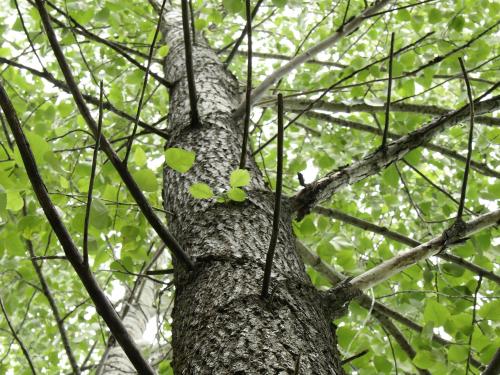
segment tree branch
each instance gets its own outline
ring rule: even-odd
[[[372,175],[385,168],[394,162],[402,158],[412,150],[429,142],[432,137],[439,132],[459,122],[469,115],[469,106],[467,105],[459,109],[451,112],[447,115],[436,119],[416,130],[388,144],[386,149],[373,152],[361,160],[350,165],[344,166],[309,184],[292,198],[294,207],[298,212],[299,217],[303,217],[306,213],[320,201],[329,197],[337,191],[346,186],[354,183]],[[475,105],[477,113],[483,113],[500,107],[500,96],[496,96],[490,99],[478,102]]]
[[[441,251],[450,244],[456,243],[466,236],[474,233],[480,230],[500,223],[500,210],[496,210],[480,216],[479,217],[464,224],[463,231],[451,234],[446,232],[439,236],[416,247],[398,255],[353,278],[350,283],[353,288],[357,288],[362,290],[367,289],[376,285],[416,263],[421,260],[425,259]]]
[[[240,169],[244,169],[246,164],[247,149],[248,143],[251,109],[250,101],[252,86],[252,26],[251,22],[254,15],[250,13],[251,5],[250,0],[246,0],[246,7],[247,23],[244,31],[246,31],[248,37],[247,42],[248,47],[247,62],[246,104],[245,108],[244,129],[241,154],[239,166]],[[260,5],[261,1],[255,6],[257,7]]]
[[[332,283],[332,285],[336,285],[347,278],[346,276],[336,270],[326,263],[316,254],[310,250],[299,241],[296,241],[296,249],[299,255],[306,264],[308,264]],[[423,327],[415,322],[415,321],[404,316],[400,313],[391,309],[382,303],[375,301],[373,302],[371,297],[365,294],[361,294],[357,299],[361,306],[368,310],[375,310],[393,319],[411,329],[417,332],[423,332]],[[453,342],[447,340],[436,334],[432,334],[432,340],[438,344],[447,346],[453,344]],[[471,364],[477,368],[481,368],[482,364],[471,356]]]
[[[393,31],[391,34],[390,50],[389,59],[389,65],[388,69],[389,71],[388,78],[387,95],[385,109],[385,123],[383,132],[381,148],[385,149],[387,142],[389,128],[390,106],[391,102],[392,80],[393,69],[392,68],[393,64],[394,44],[395,35]]]
[[[401,348],[407,355],[411,360],[416,356],[416,352],[410,344],[403,334],[389,318],[378,311],[373,309],[372,314],[381,324],[394,338]],[[415,366],[417,370],[420,375],[430,375],[430,371]]]
[[[473,133],[474,123],[474,103],[471,86],[468,78],[467,71],[463,62],[462,58],[458,58],[463,74],[467,89],[467,93],[469,101],[469,110],[470,122],[468,142],[468,150],[463,179],[461,190],[460,202],[458,208],[456,221],[461,221],[465,204],[466,192],[470,167],[471,162],[472,150]]]
[[[251,34],[251,24],[252,20],[256,17],[258,11],[263,1],[264,0],[258,0],[249,18],[249,14],[251,13],[247,13],[247,22],[245,26],[240,35],[236,41],[231,51],[226,59],[224,63],[227,67],[229,65],[234,57],[238,52],[239,47],[244,38],[246,34]],[[250,51],[250,47],[248,52],[247,50],[245,54],[247,56]]]
[[[15,110],[2,85],[0,85],[0,103],[15,139],[27,173],[38,200],[52,228],[56,234],[67,257],[87,290],[95,305],[98,312],[103,318],[113,334],[137,370],[142,374],[156,374],[153,370],[138,349],[111,304],[88,268],[83,265],[83,260],[67,229],[61,219],[47,192],[44,182],[41,177],[29,144],[25,136],[16,114]],[[41,0],[37,0],[42,8]]]
[[[275,83],[285,75],[312,58],[322,51],[336,44],[339,40],[355,31],[362,23],[365,18],[377,12],[390,2],[389,0],[377,0],[373,5],[344,25],[329,37],[323,40],[300,55],[294,58],[263,80],[263,82],[256,88],[252,91],[251,100],[251,104],[263,96],[266,91]],[[243,115],[245,108],[245,99],[238,107],[233,114],[233,117],[237,119]]]
[[[185,252],[177,241],[170,233],[156,214],[126,167],[115,152],[107,139],[101,133],[101,142],[102,148],[140,208],[143,214],[155,231],[178,259],[190,270],[194,269],[194,263]],[[97,135],[97,126],[81,94],[68,64],[60,47],[53,29],[50,23],[49,17],[42,0],[36,0],[39,12],[47,35],[51,46],[74,99],[81,114],[88,126],[95,136]]]
[[[132,147],[133,141],[136,135],[137,130],[143,103],[145,92],[147,85],[150,72],[150,69],[155,47],[156,42],[160,29],[160,25],[162,20],[162,16],[166,1],[167,0],[163,0],[159,14],[159,18],[156,27],[152,42],[151,43],[149,51],[146,69],[142,86],[137,109],[136,115],[131,136],[128,138],[125,155],[123,161],[124,164],[127,165],[130,152]]]
[[[278,238],[280,221],[282,187],[283,167],[283,137],[284,133],[283,126],[283,98],[281,94],[278,94],[278,134],[277,157],[277,168],[275,200],[272,233],[270,243],[266,258],[264,273],[263,285],[261,295],[262,298],[267,298],[269,289],[273,258]]]
[[[26,246],[31,258],[31,262],[40,282],[41,289],[48,302],[60,334],[62,343],[74,374],[80,374],[80,369],[73,353],[64,324],[64,319],[61,318],[58,307],[46,280],[41,267],[37,262],[36,255],[33,248],[33,244],[31,240],[26,240]],[[26,205],[22,208],[26,216]],[[50,241],[50,235],[49,237],[49,243]]]
[[[382,235],[386,238],[414,247],[421,245],[421,242],[415,240],[402,234],[396,232],[389,229],[352,216],[340,211],[319,206],[317,206],[312,210],[319,214],[333,218],[365,230]],[[454,255],[443,252],[436,255],[438,257],[467,269],[472,272],[482,276],[500,285],[500,277],[494,273],[467,261],[455,255]]]
[[[338,125],[344,127],[374,134],[382,136],[382,132],[380,129],[361,123],[332,116],[328,114],[312,111],[304,113],[306,117],[319,119],[323,121],[333,123]],[[444,155],[464,163],[466,162],[466,158],[461,155],[457,152],[430,142],[422,145],[422,147],[438,152]],[[478,161],[471,161],[471,167],[478,172],[491,177],[500,178],[500,173],[494,170],[484,163],[476,162]],[[389,132],[388,137],[395,140],[399,139],[404,136],[390,132]]]
[[[0,295],[0,306],[5,319],[14,339],[18,344],[22,350],[23,354],[27,361],[31,370],[32,374],[36,375],[37,373],[35,369],[34,365],[28,350],[14,328],[10,320],[2,299]]]
[[[359,112],[374,113],[378,113],[386,111],[386,103],[380,106],[363,103],[348,104],[340,102],[331,102],[320,100],[319,101],[307,99],[295,99],[285,97],[284,100],[286,105],[289,110],[302,110],[310,106],[310,109],[316,109],[336,113],[340,112],[347,113]],[[433,105],[430,105],[395,102],[391,102],[390,109],[393,112],[403,112],[437,116],[444,115],[453,110]],[[500,118],[484,116],[475,116],[475,123],[498,127],[500,124]],[[256,104],[262,107],[266,107],[274,105],[274,99],[269,99]]]
[[[190,106],[191,112],[191,126],[199,126],[200,122],[198,110],[197,105],[197,98],[195,81],[193,64],[192,47],[190,39],[189,17],[189,13],[188,4],[187,0],[181,0],[182,10],[182,18],[184,41],[185,55],[185,59],[187,76],[189,95]]]

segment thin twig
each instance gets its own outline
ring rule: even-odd
[[[226,59],[227,60],[223,63],[227,66],[229,65],[236,54],[237,52],[238,54],[238,49],[246,34],[249,30],[248,31],[248,27],[250,24],[247,17],[247,23],[245,27],[242,31],[240,36],[238,38],[234,44],[233,48]],[[256,16],[258,11],[261,4],[262,4],[263,0],[259,0],[256,4],[251,14],[251,18],[250,23]]]
[[[246,0],[246,7],[247,23],[246,27],[247,33],[247,42],[248,46],[247,53],[247,76],[246,99],[246,109],[244,123],[244,128],[242,148],[239,167],[240,169],[244,169],[246,164],[247,147],[248,143],[250,121],[251,109],[250,99],[251,95],[252,85],[252,24],[251,26],[252,17],[250,13],[251,5],[251,0]]]
[[[190,19],[191,30],[193,38],[193,46],[196,42],[195,23],[194,9],[193,7],[192,0],[189,0]],[[160,12],[161,14],[161,11]]]
[[[149,76],[150,69],[155,46],[157,38],[159,34],[163,11],[165,6],[166,0],[163,0],[160,10],[159,14],[159,18],[156,27],[152,42],[150,46],[147,64],[142,87],[139,100],[134,124],[132,133],[128,140],[124,159],[123,161],[124,165],[127,165],[129,156],[132,146],[137,130],[141,112],[145,93]]]
[[[382,314],[376,310],[373,310],[372,313],[377,319],[381,324],[385,332],[387,330],[390,334],[396,341],[399,345],[401,349],[405,352],[410,359],[412,359],[416,356],[416,352],[404,335],[390,319]],[[420,375],[430,375],[429,371],[415,366],[417,370]]]
[[[389,125],[390,108],[391,100],[392,83],[393,65],[394,41],[395,37],[395,33],[392,31],[391,36],[390,52],[389,57],[388,78],[387,95],[385,113],[385,119],[384,128],[381,147],[384,149],[386,148],[388,135]]]
[[[192,47],[190,39],[189,12],[188,0],[181,0],[182,10],[182,17],[183,29],[185,52],[186,68],[188,84],[189,95],[191,114],[191,126],[200,126],[199,115],[197,105],[197,98],[195,81],[193,64]]]
[[[18,14],[20,19],[21,25],[28,41],[31,48],[43,71],[45,71],[45,68],[35,48],[32,40],[27,29],[17,0],[13,0]]]
[[[356,354],[341,361],[341,364],[342,366],[350,362],[367,354],[370,351],[367,349],[364,350]]]
[[[278,131],[277,168],[275,201],[272,232],[271,239],[266,258],[263,285],[261,294],[262,298],[266,298],[269,293],[269,288],[272,265],[274,254],[276,247],[279,232],[281,201],[282,190],[283,160],[283,137],[284,133],[283,124],[283,96],[278,93]]]
[[[37,373],[33,364],[31,357],[27,348],[24,344],[20,337],[18,335],[11,322],[7,312],[4,305],[2,298],[0,296],[0,305],[2,312],[11,332],[13,337],[20,347],[27,361],[32,372],[32,374],[36,375]]]
[[[62,319],[52,292],[43,273],[42,266],[37,263],[32,241],[30,240],[26,240],[26,247],[31,258],[31,261],[39,280],[42,291],[48,302],[60,334],[62,343],[72,369],[74,374],[80,374],[80,370],[75,358],[64,323],[64,319]],[[47,250],[50,244],[52,236],[52,231],[51,231],[48,238],[47,245]],[[23,214],[27,216],[26,201],[23,207]]]
[[[101,79],[100,84],[100,95],[99,100],[100,100],[98,117],[98,121],[97,134],[95,138],[95,146],[93,152],[92,164],[91,168],[91,172],[88,191],[84,224],[83,241],[83,260],[84,266],[89,267],[88,256],[88,232],[90,220],[91,207],[93,195],[93,190],[96,171],[97,163],[97,159],[98,153],[100,146],[100,142],[102,131],[103,109],[102,102],[103,104],[103,83]]]
[[[470,111],[469,110],[470,120],[470,124],[468,142],[468,150],[463,179],[461,191],[460,201],[457,213],[457,221],[461,221],[463,213],[465,202],[466,192],[471,161],[472,151],[473,132],[474,124],[474,102],[472,94],[471,86],[469,81],[467,71],[465,67],[464,63],[461,57],[458,58],[462,70],[467,89],[467,93],[469,101]]]
[[[354,71],[346,76],[337,81],[325,89],[320,90],[322,91],[320,96],[314,100],[291,120],[288,123],[284,128],[285,130],[294,123],[305,113],[315,106],[314,105],[325,97],[329,92],[342,83],[348,80],[353,77],[359,73],[388,59],[390,57],[387,55]],[[425,39],[434,34],[434,32],[429,32],[415,42],[408,45],[396,51],[393,55],[396,56],[408,50],[417,45]],[[276,135],[274,135],[263,144],[255,151],[253,153],[253,157],[257,154],[276,138]]]
[[[471,351],[472,345],[472,340],[474,331],[474,327],[476,323],[477,303],[478,294],[481,286],[482,280],[482,275],[480,275],[478,280],[474,294],[474,298],[472,316],[471,331],[470,333],[468,342],[469,352],[467,359],[466,368],[466,375],[468,375],[470,370],[470,360],[472,355]]]

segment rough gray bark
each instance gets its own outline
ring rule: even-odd
[[[183,175],[168,168],[164,169],[164,205],[167,210],[176,214],[169,216],[169,228],[197,264],[196,270],[190,273],[175,263],[175,278],[176,293],[173,314],[173,366],[175,374],[293,374],[299,357],[300,374],[343,374],[338,358],[334,333],[319,296],[313,287],[295,250],[295,242],[291,227],[291,209],[285,205],[282,211],[280,231],[273,268],[270,299],[264,301],[260,296],[265,258],[271,234],[273,211],[273,193],[267,189],[256,165],[249,154],[247,166],[252,176],[251,184],[247,188],[248,199],[242,203],[217,203],[216,199],[198,200],[191,197],[188,191],[190,185],[197,182],[208,183],[217,195],[228,188],[230,172],[237,168],[242,141],[242,123],[233,121],[232,114],[240,101],[237,81],[218,60],[217,55],[197,36],[193,51],[198,107],[201,126],[191,128],[189,99],[185,69],[183,40],[180,15],[171,10],[164,16],[163,35],[171,49],[165,63],[165,75],[168,81],[176,83],[170,91],[169,139],[167,147],[179,147],[196,152],[195,166]]]

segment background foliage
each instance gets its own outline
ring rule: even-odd
[[[415,5],[405,0],[391,6],[396,9],[367,19],[358,30],[316,58],[324,63],[307,63],[281,81],[279,89],[287,98],[307,99],[354,71],[388,54],[391,31],[396,32],[396,51],[434,30],[434,34],[394,60],[394,71],[393,102],[431,105],[452,109],[468,103],[457,57],[463,55],[476,98],[500,78],[498,16],[500,12],[499,1],[424,1]],[[417,353],[413,363],[435,374],[463,374],[469,349],[483,363],[488,363],[500,344],[498,285],[484,277],[477,291],[478,275],[435,257],[410,268],[370,291],[372,296],[425,327],[421,334],[400,327]],[[31,241],[37,256],[63,254],[32,192],[18,152],[7,132],[0,132],[0,293],[8,313],[41,373],[65,373],[69,368],[55,323],[27,252],[27,241]],[[15,105],[52,198],[75,239],[81,244],[86,200],[94,142],[69,95],[42,78],[0,60],[0,77]],[[393,166],[340,192],[323,206],[334,208],[421,241],[435,237],[448,226],[456,213],[457,204],[423,178],[412,166],[458,200],[464,163],[421,147]],[[138,278],[134,276],[159,244],[105,156],[99,155],[90,228],[90,252],[92,268],[119,309],[122,295]],[[254,86],[284,62],[280,56],[293,56],[322,40],[365,7],[364,1],[327,1],[265,0],[254,23],[254,51],[264,54],[254,56]],[[286,131],[284,193],[292,195],[301,188],[296,174],[301,171],[308,182],[346,164],[352,163],[380,145],[381,137],[305,115]],[[50,13],[62,23],[56,30],[83,92],[98,98],[98,80],[103,80],[107,101],[134,117],[145,73],[111,48],[72,31],[69,19],[51,9]],[[351,276],[397,254],[409,246],[312,212],[294,225],[296,236],[326,262]],[[91,33],[132,49],[128,53],[144,65],[158,17],[145,1],[129,0],[53,1]],[[72,269],[61,258],[43,261],[43,271],[65,321],[73,350],[80,364],[91,350],[90,364],[98,362],[108,336]],[[341,352],[347,357],[368,348],[369,352],[345,367],[348,372],[364,374],[404,372],[415,373],[412,361],[365,310],[353,302],[346,317],[336,321]],[[0,13],[0,56],[63,79],[40,26],[37,10],[26,0],[18,0],[25,24],[44,67],[31,51],[13,0],[8,0]],[[240,35],[245,19],[243,0],[197,1],[193,1],[197,26],[224,60],[230,48],[224,48]],[[161,170],[165,157],[163,138],[146,132],[135,141],[129,165],[138,183],[161,214]],[[324,97],[331,103],[382,105],[386,94],[386,62],[362,71]],[[488,270],[498,270],[499,244],[498,229],[493,228],[474,236],[462,246],[452,249],[453,253]],[[469,179],[466,218],[498,208],[499,180],[473,170]],[[500,127],[476,124],[473,159],[498,172],[500,161]],[[163,129],[168,111],[168,90],[150,76],[140,120]],[[29,373],[25,361],[2,316],[0,329],[0,373]],[[252,143],[255,150],[275,133],[276,114],[273,108],[263,111],[264,99],[253,111]],[[105,110],[103,132],[122,153],[132,122]],[[464,122],[437,136],[432,142],[466,156],[468,125]],[[403,135],[421,126],[433,116],[425,113],[391,112],[390,131]],[[276,150],[273,142],[255,157],[272,186],[275,178]],[[331,115],[375,127],[385,122],[383,113],[344,112]],[[414,74],[407,74],[462,45],[496,23],[492,30],[456,53]],[[231,62],[230,69],[244,85],[246,78],[246,56],[243,52]],[[161,60],[168,52],[168,46],[157,45],[152,70],[161,75]],[[164,319],[156,341],[164,345],[169,336],[169,321]],[[456,343],[447,347],[437,345],[430,340],[432,331]],[[320,288],[330,286],[325,278],[310,268],[311,279]],[[164,292],[162,305],[169,304],[170,289]],[[168,361],[162,361],[161,373],[169,373]],[[198,194],[209,194],[204,185]]]

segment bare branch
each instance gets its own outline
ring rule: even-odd
[[[266,91],[275,83],[285,75],[312,58],[322,51],[336,44],[339,40],[355,31],[362,23],[365,18],[377,12],[390,2],[389,0],[377,0],[372,6],[368,8],[359,15],[348,22],[339,29],[331,36],[323,40],[300,55],[291,60],[266,78],[259,86],[252,91],[251,100],[251,104],[263,96]],[[235,111],[233,115],[234,118],[239,118],[244,114],[245,106],[246,108],[245,102],[242,102]]]
[[[392,80],[393,69],[392,68],[393,64],[394,44],[395,34],[393,31],[391,34],[390,50],[389,59],[389,65],[388,69],[389,73],[388,78],[387,95],[385,109],[385,122],[383,134],[381,147],[385,149],[387,141],[389,126],[390,106],[391,102]]]
[[[244,38],[246,34],[251,34],[251,21],[255,18],[260,7],[263,1],[264,0],[258,0],[249,18],[249,14],[251,13],[247,13],[247,22],[244,29],[242,30],[241,34],[236,41],[231,51],[226,59],[224,63],[227,67],[229,65],[234,57],[238,52],[239,47]],[[246,51],[245,54],[248,55],[248,51]]]
[[[385,227],[379,226],[365,220],[357,218],[335,209],[331,209],[319,206],[317,206],[312,210],[319,214],[333,218],[365,230],[382,235],[386,238],[394,240],[412,247],[417,247],[422,243],[404,235],[391,230]],[[499,284],[500,284],[500,277],[493,272],[480,267],[461,258],[455,255],[454,255],[443,252],[436,255],[440,258],[458,265]]]
[[[319,119],[323,121],[335,124],[344,127],[374,134],[382,135],[382,131],[380,129],[358,122],[332,116],[328,114],[312,111],[304,113],[306,117]],[[422,147],[438,152],[444,155],[464,163],[466,162],[466,158],[461,155],[457,152],[431,142],[422,145]],[[484,163],[482,163],[475,161],[471,161],[471,167],[476,171],[486,176],[500,178],[500,173],[494,170]],[[389,132],[388,137],[395,140],[399,139],[403,136],[401,135]]]
[[[340,102],[315,101],[308,99],[295,99],[285,97],[284,100],[286,105],[289,110],[302,110],[312,104],[310,108],[335,113],[339,112],[348,113],[358,112],[377,113],[386,111],[386,104],[380,106],[364,103],[360,103],[348,104]],[[405,112],[436,116],[444,115],[453,110],[433,105],[417,104],[410,103],[392,102],[389,109],[393,112]],[[484,116],[475,116],[475,123],[493,126],[500,126],[500,118]],[[256,105],[265,107],[274,105],[274,99],[266,99]]]
[[[469,101],[469,108],[470,122],[468,142],[468,150],[463,179],[461,191],[460,201],[457,213],[457,221],[462,219],[465,202],[467,185],[470,167],[472,154],[473,129],[474,127],[474,103],[471,86],[468,78],[467,71],[463,62],[462,58],[459,57],[460,64],[464,77],[467,89],[467,93]]]
[[[263,285],[261,294],[262,298],[268,298],[268,293],[273,259],[278,237],[280,220],[281,201],[282,189],[283,165],[283,137],[284,133],[283,126],[283,98],[281,94],[278,94],[278,134],[277,157],[277,169],[276,186],[272,233],[269,247],[266,258]]]
[[[191,126],[199,126],[200,122],[198,110],[197,105],[197,98],[193,64],[192,47],[190,39],[189,16],[189,12],[187,0],[181,0],[182,10],[182,17],[185,53],[185,59],[187,76],[189,95],[191,114]]]
[[[5,319],[14,339],[17,342],[21,349],[28,363],[31,370],[32,374],[36,375],[37,373],[33,364],[33,362],[30,355],[28,350],[14,328],[11,322],[7,312],[2,299],[0,295],[0,306]]]
[[[251,22],[253,17],[250,13],[251,5],[250,0],[246,0],[246,8],[247,22],[245,30],[247,31],[247,42],[248,46],[247,65],[247,73],[246,100],[243,138],[241,155],[240,159],[239,168],[244,170],[246,163],[247,150],[248,142],[250,121],[251,109],[250,101],[252,86],[252,27]],[[260,5],[260,1],[256,6],[256,7]]]
[[[140,373],[151,374],[155,373],[138,349],[111,304],[88,268],[83,265],[83,260],[76,246],[61,219],[47,192],[44,182],[41,177],[29,144],[25,136],[16,114],[15,110],[2,85],[0,85],[0,105],[4,112],[19,149],[26,171],[38,200],[49,222],[57,236],[66,255],[88,292],[100,314],[113,334],[124,350],[131,361]],[[43,2],[37,0],[39,7],[43,9]],[[46,13],[44,18],[48,20]]]
[[[404,157],[408,152],[429,142],[432,137],[439,132],[459,122],[469,115],[469,106],[467,105],[446,115],[432,121],[420,128],[388,144],[386,149],[373,152],[359,161],[332,172],[308,185],[294,196],[294,206],[301,217],[305,214],[320,201],[329,197],[337,191],[346,186],[354,183],[372,175],[385,168],[394,162]],[[479,102],[476,101],[476,109],[477,113],[484,113],[500,107],[500,96],[496,96],[490,99]]]
[[[480,216],[472,221],[465,223],[462,233],[454,233],[453,237],[445,233],[412,249],[398,255],[353,278],[351,282],[352,287],[364,290],[378,284],[421,260],[425,259],[444,249],[448,244],[452,244],[460,240],[464,237],[485,228],[496,225],[500,222],[500,210],[496,210]]]
[[[194,263],[185,252],[177,241],[170,233],[160,219],[156,214],[133,178],[131,174],[115,152],[107,139],[101,133],[101,144],[103,150],[136,201],[145,217],[158,235],[165,243],[177,258],[190,270],[194,269]],[[38,8],[45,30],[54,53],[78,108],[81,114],[88,126],[95,135],[97,135],[97,126],[84,100],[58,42],[42,0],[36,0]]]
[[[310,250],[299,241],[296,241],[296,250],[304,262],[309,265],[335,285],[346,279],[346,276],[336,270],[326,263],[316,254]],[[372,301],[372,298],[365,294],[361,294],[357,299],[362,306],[369,311],[372,310],[378,311],[382,314],[387,316],[396,321],[417,332],[423,332],[423,327],[415,322],[415,321],[404,316],[400,313],[391,309],[385,305],[376,301]],[[449,345],[454,343],[447,340],[436,334],[432,334],[432,340],[441,345]],[[471,364],[477,368],[481,368],[482,364],[471,356]]]
[[[102,105],[104,92],[103,87],[103,83],[104,82],[100,81],[100,86],[99,109],[97,129],[97,134],[95,138],[95,148],[94,146],[89,185],[87,197],[86,209],[84,222],[83,241],[83,262],[86,267],[89,267],[88,256],[88,231],[90,220],[91,207],[93,194],[93,189],[94,183],[97,164],[97,159],[98,153],[100,146],[100,142],[102,131],[103,111],[103,107]]]
[[[62,343],[74,374],[80,374],[80,369],[73,353],[64,324],[64,318],[62,318],[54,298],[43,273],[42,268],[37,262],[36,255],[34,251],[32,240],[26,240],[26,247],[31,258],[31,262],[40,282],[41,289],[48,302],[58,328]],[[23,212],[26,216],[26,205],[23,208]],[[49,234],[49,243],[51,238]]]
[[[373,309],[372,313],[376,318],[382,325],[394,338],[397,342],[401,348],[407,355],[411,360],[416,356],[416,352],[400,330],[396,326],[389,318],[378,311]],[[430,375],[430,372],[427,370],[419,368],[415,366],[417,370],[420,375]]]

